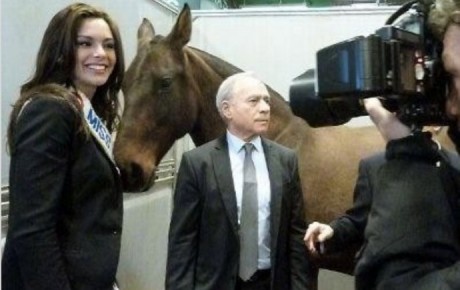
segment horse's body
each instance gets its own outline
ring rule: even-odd
[[[167,37],[156,36],[152,25],[145,19],[138,31],[138,48],[137,55],[128,69],[123,89],[125,97],[125,109],[122,120],[122,125],[117,137],[114,151],[116,160],[121,169],[126,190],[131,191],[145,190],[153,184],[155,168],[176,140],[189,133],[197,146],[213,139],[225,132],[225,127],[217,111],[215,104],[215,96],[219,85],[228,76],[240,70],[235,67],[207,53],[187,46],[191,33],[190,10],[186,6],[179,16],[175,25]],[[274,91],[270,89],[272,99],[270,127],[266,137],[295,150],[298,154],[300,174],[308,222],[315,220],[327,223],[341,215],[352,205],[353,190],[359,159],[384,148],[383,140],[374,127],[354,128],[343,126],[319,128],[312,128],[303,120],[293,115],[286,101]],[[316,261],[318,267],[351,273],[353,268],[353,250],[347,255],[331,259],[322,258]]]

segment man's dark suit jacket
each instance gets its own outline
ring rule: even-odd
[[[359,168],[359,176],[356,184],[354,206],[342,217],[330,224],[334,230],[333,238],[326,243],[326,249],[333,252],[346,248],[353,242],[365,242],[357,257],[357,265],[355,271],[357,290],[386,289],[396,290],[447,289],[460,289],[460,270],[460,244],[458,228],[459,222],[455,217],[456,205],[460,197],[454,181],[444,175],[453,173],[452,167],[458,169],[460,165],[458,155],[442,150],[443,165],[439,168],[436,161],[424,159],[430,153],[418,152],[416,148],[410,153],[406,154],[404,158],[385,158],[385,154],[378,154],[361,161]],[[457,280],[451,281],[455,286],[448,286],[443,278],[447,275],[457,275]],[[438,269],[446,269],[457,263],[456,270],[452,269],[447,273],[439,272]],[[403,148],[397,148],[398,154],[405,153]]]
[[[166,289],[171,290],[191,289],[196,290],[234,290],[238,275],[239,245],[236,195],[233,182],[226,137],[222,137],[183,154],[178,176],[174,199],[174,206],[170,228],[166,280]],[[305,226],[302,196],[298,173],[297,157],[293,151],[268,140],[262,139],[271,185],[271,290],[309,289],[307,252],[303,240]]]
[[[69,104],[47,97],[36,97],[24,109],[17,123],[17,130],[14,140],[16,148],[11,157],[10,176],[10,200],[9,227],[2,262],[2,290],[21,290],[25,289],[36,290],[46,289],[67,290],[111,289],[114,281],[119,257],[123,207],[121,184],[115,167],[92,137],[77,133],[79,116],[71,108]]]

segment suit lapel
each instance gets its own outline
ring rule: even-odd
[[[234,188],[233,177],[231,173],[231,167],[230,160],[228,152],[228,146],[227,141],[225,135],[218,139],[214,151],[212,151],[212,161],[216,179],[226,212],[227,216],[228,216],[233,229],[236,235],[238,235],[238,218],[237,211],[236,194]]]
[[[277,151],[273,149],[270,143],[262,138],[262,143],[264,150],[267,166],[269,174],[271,195],[270,217],[271,225],[271,249],[272,253],[276,253],[278,232],[279,232],[280,219],[281,205],[283,192],[282,191],[282,179],[279,162],[279,158],[277,156]]]

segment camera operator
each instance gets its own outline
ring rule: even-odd
[[[364,244],[357,255],[357,263],[355,268],[356,290],[404,290],[460,289],[460,163],[458,155],[442,149],[433,141],[429,133],[413,132],[382,106],[378,98],[364,100],[366,110],[384,138],[388,141],[386,151],[362,160],[359,167],[359,174],[354,193],[354,205],[345,214],[328,225],[315,222],[309,225],[304,240],[311,254],[331,253],[343,250],[356,241]],[[438,38],[443,41],[442,61],[449,76],[449,94],[445,105],[446,114],[452,122],[449,128],[449,135],[459,151],[460,147],[460,0],[438,1],[430,11],[429,22],[430,27]]]

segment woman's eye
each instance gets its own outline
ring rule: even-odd
[[[84,47],[89,47],[91,46],[91,42],[87,41],[78,41],[77,44],[77,46]]]
[[[103,46],[107,49],[115,49],[115,44],[113,43],[107,43]]]
[[[86,47],[91,46],[91,43],[88,41],[78,41],[77,44],[79,46]]]

